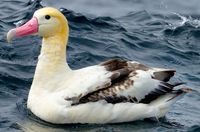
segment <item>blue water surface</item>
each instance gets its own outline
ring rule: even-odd
[[[71,0],[29,0],[2,0],[0,3],[0,131],[5,132],[21,131],[30,132],[56,132],[79,131],[88,131],[92,132],[101,131],[125,131],[144,132],[148,131],[152,132],[169,131],[187,131],[200,132],[200,98],[199,94],[193,93],[188,94],[174,105],[168,113],[165,119],[153,121],[152,120],[138,121],[127,123],[100,125],[77,124],[69,125],[53,125],[42,121],[33,116],[26,108],[26,102],[29,89],[33,78],[34,72],[41,46],[41,38],[36,36],[30,36],[14,40],[11,45],[6,42],[5,36],[9,29],[21,25],[31,18],[35,10],[47,6],[52,6],[60,9],[67,18],[70,26],[70,34],[69,43],[67,49],[67,61],[72,69],[76,69],[96,64],[111,58],[121,58],[139,61],[150,66],[176,69],[177,73],[172,81],[178,81],[185,82],[187,86],[192,88],[200,92],[200,0],[132,0]]]

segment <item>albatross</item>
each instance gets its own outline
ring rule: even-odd
[[[44,121],[57,124],[74,123],[98,123],[96,124],[127,122],[153,117],[160,118],[164,116],[169,110],[171,106],[188,92],[193,90],[187,87],[175,88],[183,83],[178,83],[172,84],[168,82],[175,73],[175,69],[152,68],[138,62],[121,59],[112,59],[101,63],[97,65],[90,66],[76,70],[72,70],[68,65],[66,61],[66,49],[69,33],[69,28],[67,18],[58,10],[51,7],[45,7],[36,11],[33,16],[28,22],[21,26],[10,30],[7,34],[7,39],[9,43],[14,38],[30,35],[38,35],[42,37],[42,45],[32,84],[29,93],[27,103],[27,108],[35,115]]]

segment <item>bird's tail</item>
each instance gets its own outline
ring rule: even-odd
[[[150,103],[149,105],[150,105],[158,110],[155,113],[155,117],[157,118],[164,117],[167,112],[168,112],[170,108],[175,102],[183,97],[186,93],[191,92],[196,92],[195,90],[188,88],[180,88],[182,89],[174,90],[173,91],[162,96],[161,96],[155,100]]]

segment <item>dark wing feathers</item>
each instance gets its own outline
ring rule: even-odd
[[[163,86],[164,85],[159,85],[158,88],[155,88],[154,91],[152,91],[148,94],[141,100],[140,99],[139,103],[146,103],[147,104],[156,99],[160,96],[165,94],[168,93],[173,90],[173,87]]]
[[[105,70],[112,71],[113,71],[121,69],[127,67],[127,65],[128,65],[126,60],[118,59],[112,59],[107,61],[106,61],[100,64],[100,65],[105,67],[107,69]]]
[[[146,71],[152,70],[152,69],[142,64],[138,63],[132,63],[128,61],[119,59],[114,59],[107,61],[100,64],[100,65],[105,67],[106,70],[113,73],[110,77],[110,81],[111,80],[109,84],[97,89],[97,90],[79,98],[78,104],[90,102],[95,102],[100,100],[104,100],[108,102],[109,103],[113,103],[113,104],[122,102],[143,103],[149,103],[154,100],[158,98],[158,97],[167,93],[172,92],[174,87],[179,85],[183,83],[178,83],[174,85],[167,83],[172,76],[174,75],[175,71],[176,70],[171,70],[157,71],[153,72],[153,76],[152,79],[160,80],[160,85],[152,91],[145,95],[143,99],[138,100],[136,97],[127,96],[123,96],[116,94],[121,91],[126,90],[130,86],[134,84],[134,81],[129,78],[133,76],[137,75],[137,70],[141,70]]]
[[[154,74],[153,78],[159,80],[166,82],[169,81],[172,76],[174,76],[174,75],[176,71],[174,70],[167,70],[165,71],[157,71],[152,74]]]
[[[184,83],[177,83],[173,85],[166,82],[161,82],[161,85],[158,86],[158,88],[155,88],[154,91],[152,91],[141,100],[140,99],[139,103],[147,103],[147,104],[156,99],[160,96],[165,94],[168,93],[175,91],[176,91],[178,90],[173,90],[174,88],[175,87],[179,85],[181,85]]]
[[[119,91],[126,90],[126,88],[128,88],[131,84],[132,86],[134,82],[132,80],[128,79],[127,75],[126,77],[122,77],[115,80],[114,80],[113,79],[113,84],[111,86],[101,89],[98,90],[94,92],[88,94],[80,99],[80,103],[93,102],[104,99],[109,103],[113,103],[126,102],[128,101],[128,98],[124,96],[118,96],[117,94]],[[115,81],[117,82],[115,83],[114,81]]]
[[[113,72],[113,73],[110,78],[112,83],[114,80],[122,78],[128,76],[130,74],[131,70],[130,70],[126,67],[121,69],[119,69],[111,72]]]

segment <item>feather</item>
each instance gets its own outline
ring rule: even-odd
[[[175,71],[173,70],[168,70],[155,68],[153,69],[146,66],[137,62],[132,62],[124,60],[118,59],[114,59],[107,61],[100,64],[101,67],[104,67],[107,72],[110,73],[107,83],[103,84],[100,86],[96,86],[93,91],[91,91],[87,93],[79,95],[77,98],[73,97],[71,98],[67,98],[68,102],[70,100],[73,102],[72,105],[76,105],[91,102],[96,102],[100,100],[104,100],[108,103],[110,103],[114,104],[123,102],[140,103],[145,103],[147,104],[155,100],[159,97],[168,93],[172,92],[174,87],[183,84],[181,83],[177,83],[173,85],[169,83],[165,82],[166,81],[173,76]],[[154,76],[153,78],[152,76],[152,72]],[[161,76],[163,75],[164,77]]]

